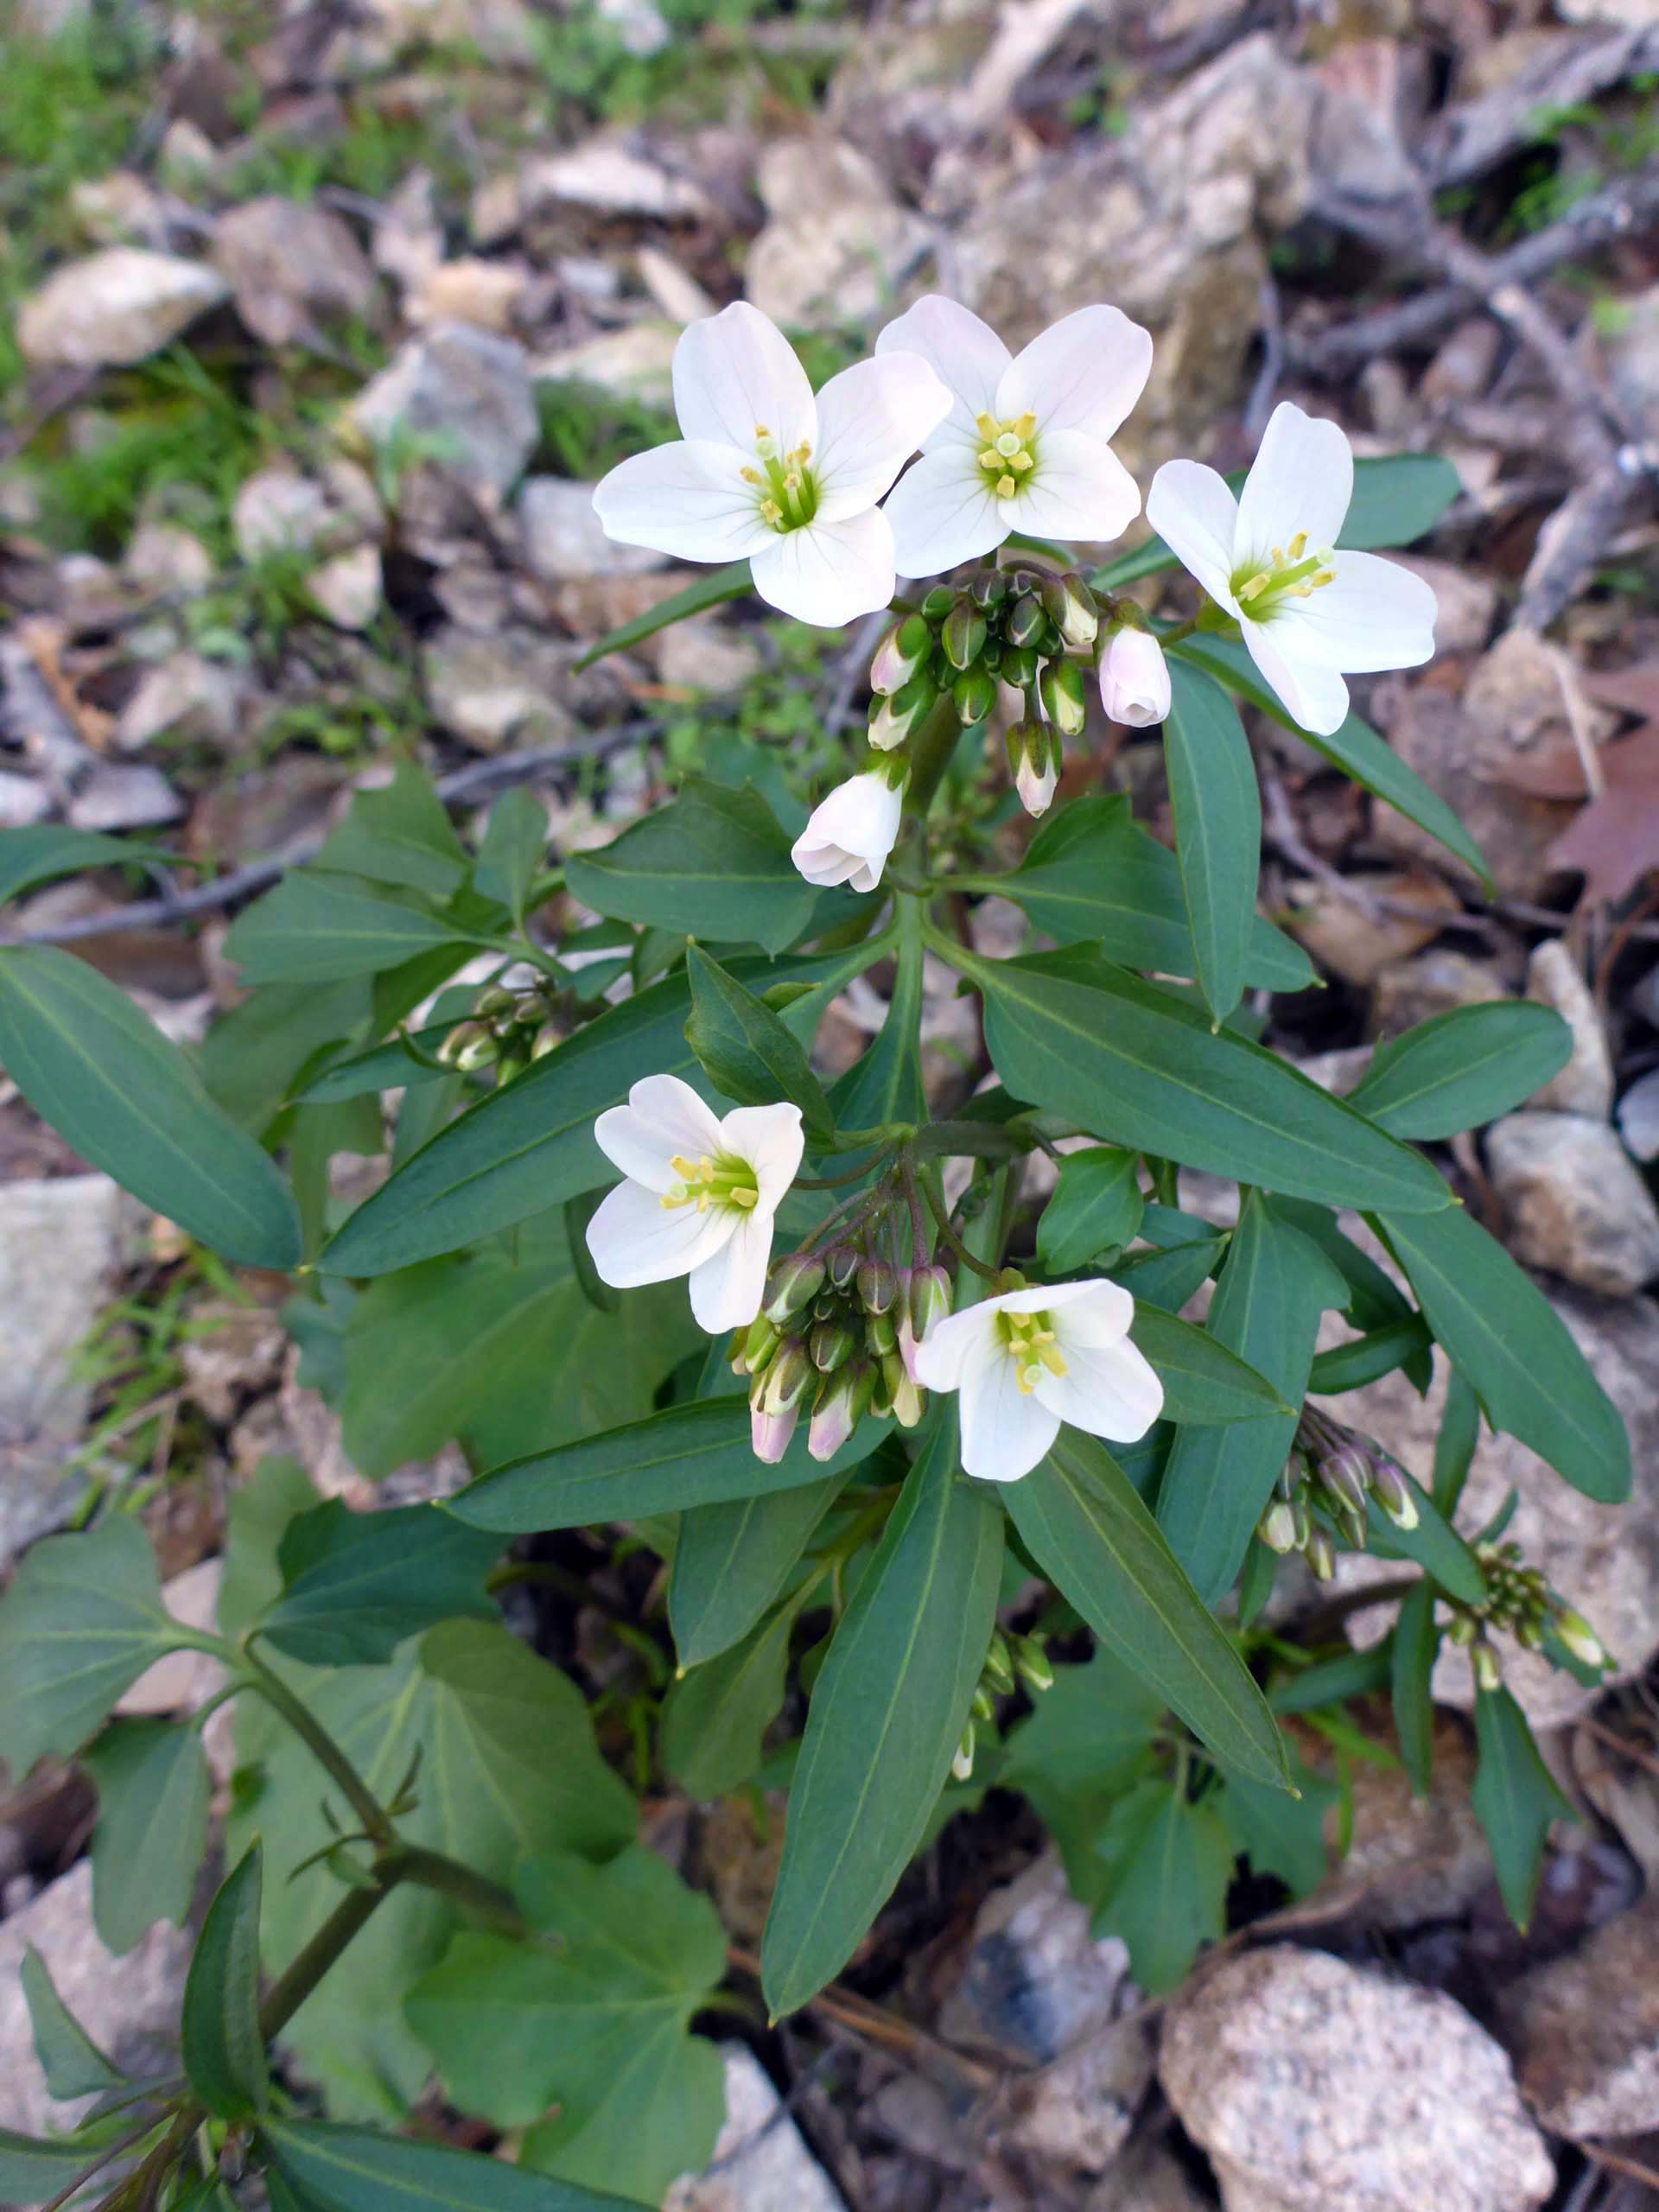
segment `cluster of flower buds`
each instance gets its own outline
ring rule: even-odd
[[[1300,1551],[1315,1578],[1328,1581],[1335,1572],[1336,1548],[1324,1521],[1328,1521],[1355,1551],[1365,1548],[1368,1500],[1374,1501],[1387,1517],[1403,1530],[1415,1527],[1420,1516],[1410,1486],[1397,1464],[1374,1440],[1344,1428],[1310,1405],[1304,1408],[1289,1457],[1276,1483],[1274,1495],[1257,1522],[1256,1534],[1269,1548],[1281,1554]]]
[[[979,1725],[989,1725],[995,1719],[996,1699],[1010,1695],[1020,1683],[1035,1694],[1052,1688],[1054,1675],[1043,1643],[1039,1637],[1006,1631],[999,1627],[993,1632],[970,1705],[969,1713],[951,1764],[952,1777],[961,1783],[972,1777]]]
[[[1552,1634],[1580,1665],[1600,1671],[1611,1664],[1611,1656],[1590,1624],[1551,1590],[1541,1571],[1525,1564],[1518,1542],[1493,1541],[1478,1542],[1474,1551],[1489,1592],[1484,1605],[1471,1607],[1449,1599],[1448,1640],[1469,1651],[1478,1688],[1491,1693],[1502,1685],[1502,1665],[1491,1637],[1494,1631],[1508,1634],[1523,1650],[1541,1651]]]
[[[439,1047],[438,1058],[462,1073],[471,1073],[494,1065],[498,1084],[505,1084],[560,1043],[566,1032],[553,996],[537,985],[519,991],[497,982],[482,988],[474,999],[469,1017],[453,1028]]]
[[[773,1262],[760,1314],[750,1326],[734,1334],[729,1357],[734,1372],[748,1378],[754,1452],[768,1463],[781,1459],[804,1409],[809,1414],[808,1452],[820,1461],[834,1457],[867,1412],[913,1428],[921,1419],[925,1400],[913,1372],[915,1346],[951,1307],[950,1277],[938,1265],[905,1268],[849,1242],[840,1242],[821,1253],[792,1252]]]

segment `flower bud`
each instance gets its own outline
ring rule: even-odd
[[[1372,1455],[1369,1488],[1379,1508],[1397,1528],[1408,1531],[1419,1525],[1420,1511],[1402,1470],[1385,1454]]]
[[[1295,1549],[1306,1553],[1313,1528],[1306,1491],[1300,1491],[1291,1502],[1296,1532]]]
[[[814,1366],[823,1374],[830,1375],[844,1364],[857,1347],[853,1332],[839,1319],[825,1319],[815,1324],[808,1340],[810,1355]]]
[[[499,1089],[510,1083],[526,1070],[530,1063],[528,1052],[516,1048],[509,1048],[501,1052],[496,1064],[496,1082]]]
[[[1074,571],[1045,578],[1041,589],[1041,601],[1046,613],[1066,646],[1084,650],[1094,644],[1099,629],[1099,614],[1094,594],[1082,575]]]
[[[1503,1681],[1501,1663],[1496,1650],[1490,1643],[1484,1640],[1472,1646],[1471,1658],[1477,1688],[1484,1694],[1493,1694],[1501,1688]]]
[[[798,1420],[798,1408],[793,1404],[783,1411],[775,1413],[756,1409],[752,1411],[752,1448],[756,1457],[766,1464],[775,1464],[781,1459],[791,1439]]]
[[[1296,1548],[1296,1528],[1294,1510],[1281,1498],[1274,1501],[1260,1518],[1256,1525],[1256,1535],[1269,1549],[1281,1555],[1287,1554]]]
[[[1053,1687],[1053,1670],[1043,1644],[1035,1637],[1021,1636],[1010,1638],[1011,1656],[1015,1674],[1028,1688],[1039,1693]]]
[[[1008,578],[1006,572],[993,565],[980,569],[969,581],[968,589],[976,604],[987,611],[1001,605],[1008,594]]]
[[[856,1275],[858,1296],[867,1313],[886,1313],[893,1305],[899,1288],[898,1274],[891,1263],[879,1257],[866,1257],[861,1261]]]
[[[1363,1515],[1365,1508],[1366,1478],[1370,1469],[1364,1456],[1355,1445],[1346,1444],[1319,1459],[1317,1471],[1321,1483],[1338,1503]]]
[[[921,1420],[925,1403],[921,1389],[908,1373],[901,1355],[895,1350],[883,1355],[881,1360],[883,1387],[890,1402],[893,1416],[900,1427],[908,1430],[915,1427]]]
[[[1543,1624],[1536,1617],[1529,1615],[1516,1623],[1511,1630],[1516,1640],[1522,1649],[1535,1653],[1542,1650],[1545,1641],[1545,1631]]]
[[[927,593],[921,603],[921,614],[930,623],[942,622],[955,603],[957,594],[953,588],[949,586],[936,586]]]
[[[867,1362],[841,1368],[821,1384],[809,1427],[808,1453],[820,1462],[831,1459],[849,1439],[864,1408],[874,1373]]]
[[[912,1334],[918,1343],[924,1341],[934,1323],[950,1313],[952,1303],[950,1279],[943,1266],[936,1263],[913,1270],[909,1281],[908,1306]]]
[[[1447,1639],[1454,1647],[1465,1648],[1472,1643],[1476,1632],[1476,1622],[1466,1613],[1460,1612],[1454,1615],[1446,1630]]]
[[[982,1681],[998,1695],[1011,1694],[1016,1683],[1008,1644],[1000,1629],[993,1632],[982,1669]]]
[[[784,1255],[772,1264],[768,1279],[763,1315],[779,1327],[812,1302],[825,1278],[825,1268],[823,1260],[798,1252]]]
[[[530,1048],[530,1057],[532,1063],[539,1061],[553,1051],[563,1039],[563,1035],[557,1023],[550,1020],[543,1024],[534,1035]]]
[[[1164,721],[1170,711],[1172,694],[1167,664],[1159,642],[1148,631],[1123,626],[1112,632],[1101,649],[1098,671],[1102,703],[1109,720],[1134,728],[1144,728]]]
[[[1609,1654],[1597,1634],[1584,1618],[1574,1610],[1564,1608],[1556,1616],[1554,1626],[1560,1641],[1572,1656],[1584,1666],[1599,1669],[1606,1668],[1611,1662]]]
[[[472,1012],[474,1017],[482,1020],[492,1020],[516,1010],[518,1001],[516,995],[504,986],[495,984],[483,988],[473,1000]]]
[[[969,670],[956,678],[951,692],[953,704],[960,723],[965,728],[982,721],[995,704],[997,687],[996,677],[982,664]]]
[[[883,1357],[896,1352],[897,1330],[895,1319],[891,1313],[867,1313],[865,1326],[866,1340],[873,1352]]]
[[[768,1364],[779,1340],[779,1331],[763,1313],[751,1324],[742,1338],[741,1356],[746,1370],[751,1374],[761,1374]]]
[[[1053,659],[1045,665],[1039,681],[1039,696],[1044,712],[1053,725],[1069,737],[1081,734],[1087,721],[1083,672],[1075,663]]]
[[[500,1046],[494,1035],[480,1022],[462,1022],[446,1039],[440,1056],[461,1072],[473,1072],[492,1065],[499,1056]]]
[[[951,1760],[951,1776],[957,1782],[964,1783],[970,1780],[973,1773],[976,1738],[975,1724],[971,1717],[964,1727],[956,1752]]]
[[[974,1719],[988,1723],[994,1721],[995,1715],[995,1706],[990,1693],[982,1682],[976,1687],[970,1702],[970,1712]]]
[[[1003,652],[998,671],[999,679],[1019,690],[1026,690],[1036,678],[1039,658],[1033,647],[1015,647],[1010,645]]]
[[[1017,721],[1009,730],[1007,742],[1010,764],[1019,796],[1028,814],[1040,817],[1052,804],[1058,781],[1058,766],[1047,724],[1027,718]]]
[[[939,638],[945,658],[953,671],[965,671],[975,664],[987,640],[988,627],[985,615],[969,597],[958,597],[944,622]]]
[[[1040,599],[1029,594],[1017,599],[1008,611],[1004,627],[1004,634],[1008,645],[1016,649],[1034,646],[1041,636],[1047,620]]]
[[[920,727],[937,699],[938,690],[931,674],[925,670],[913,676],[890,697],[879,697],[873,702],[868,734],[870,744],[878,750],[890,753],[903,744]]]
[[[1304,1549],[1308,1567],[1316,1580],[1327,1582],[1334,1576],[1337,1558],[1329,1535],[1321,1528],[1315,1527],[1311,1529]]]
[[[878,645],[870,666],[869,681],[873,692],[884,696],[896,692],[925,665],[933,646],[933,636],[928,622],[918,613],[912,613],[889,627]]]
[[[810,1382],[816,1378],[804,1344],[797,1337],[784,1338],[767,1369],[760,1403],[766,1413],[781,1413],[798,1406]]]
[[[553,1016],[556,1010],[553,1001],[543,988],[536,988],[519,995],[512,1010],[512,1020],[517,1027],[534,1029]]]

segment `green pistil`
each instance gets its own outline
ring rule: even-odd
[[[1047,1311],[1027,1313],[1002,1311],[997,1316],[1001,1333],[1016,1365],[1016,1384],[1022,1395],[1031,1395],[1045,1370],[1058,1378],[1067,1372],[1066,1363],[1058,1349]]]
[[[815,477],[808,466],[811,448],[804,441],[787,455],[779,455],[774,440],[763,426],[756,426],[755,442],[759,467],[744,467],[743,479],[763,494],[759,502],[761,516],[780,535],[810,524],[817,510],[819,493]]]
[[[1264,620],[1288,596],[1304,597],[1335,580],[1330,551],[1306,553],[1306,532],[1298,532],[1287,549],[1274,547],[1267,563],[1248,565],[1234,572],[1230,587],[1242,613],[1254,620]]]
[[[705,1154],[695,1162],[677,1154],[669,1161],[679,1180],[659,1200],[664,1211],[694,1205],[699,1212],[706,1212],[711,1205],[749,1211],[758,1204],[758,1179],[751,1164],[734,1155],[722,1154],[714,1158]]]

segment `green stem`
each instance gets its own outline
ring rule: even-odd
[[[396,1873],[378,1875],[373,1887],[348,1889],[337,1906],[271,1987],[260,2009],[259,2022],[262,2038],[268,2043],[278,2035],[391,1892],[397,1881]]]
[[[1158,644],[1166,651],[1173,645],[1177,645],[1197,632],[1199,626],[1197,618],[1191,618],[1156,633]]]
[[[400,1878],[446,1895],[474,1916],[505,1933],[522,1935],[526,1932],[524,1919],[510,1890],[447,1855],[416,1846],[398,1846],[394,1858]]]
[[[340,1749],[316,1721],[305,1703],[245,1645],[231,1660],[242,1675],[246,1686],[258,1691],[294,1730],[340,1789],[365,1835],[380,1846],[390,1847],[395,1840],[391,1819]]]
[[[988,1281],[995,1280],[999,1269],[976,1257],[950,1226],[943,1205],[936,1196],[931,1185],[924,1180],[921,1187],[943,1241],[957,1257],[974,1273]]]
[[[905,793],[905,813],[919,825],[924,824],[939,785],[962,734],[962,726],[950,692],[943,693],[909,744],[910,773]]]

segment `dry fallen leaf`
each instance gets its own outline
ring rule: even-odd
[[[1602,748],[1599,756],[1605,780],[1605,791],[1590,801],[1550,849],[1550,859],[1556,866],[1584,872],[1582,903],[1618,902],[1628,895],[1648,871],[1659,868],[1659,721]]]

